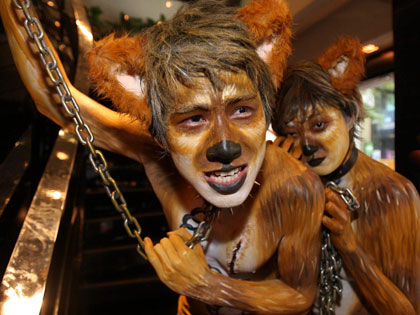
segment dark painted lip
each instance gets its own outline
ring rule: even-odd
[[[241,166],[241,173],[239,178],[234,182],[230,184],[222,184],[216,183],[209,179],[210,178],[206,175],[205,178],[210,187],[220,194],[227,195],[232,194],[236,192],[241,188],[245,181],[247,176],[248,167],[246,166]],[[238,168],[238,166],[234,167],[230,165],[223,165],[222,169],[220,171],[226,172]],[[208,174],[213,173],[211,172],[210,172],[206,174]],[[218,172],[219,171],[214,171],[214,172]]]
[[[242,169],[245,168],[245,165],[235,166],[230,165],[232,164],[223,164],[222,168],[221,169],[206,173],[209,174],[215,172],[228,172],[234,169],[237,169],[238,167]]]
[[[313,159],[307,162],[311,167],[315,167],[321,164],[325,159],[325,158],[326,157],[322,158]]]

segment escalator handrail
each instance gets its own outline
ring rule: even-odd
[[[60,130],[54,147],[27,214],[2,281],[0,288],[0,313],[5,315],[18,314],[33,314],[39,314],[44,293],[49,270],[62,215],[65,208],[66,199],[78,145],[75,136],[68,132]]]

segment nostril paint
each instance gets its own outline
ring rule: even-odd
[[[305,156],[310,156],[318,150],[318,147],[316,146],[309,145],[305,145],[302,147],[302,151]]]
[[[234,159],[238,158],[241,154],[241,145],[237,143],[233,142],[229,140],[223,140],[214,145],[208,149],[206,153],[207,159],[211,162],[219,162],[223,164],[230,164]]]

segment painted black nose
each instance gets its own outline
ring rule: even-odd
[[[302,151],[305,156],[310,156],[318,150],[318,147],[316,146],[309,145],[305,145],[302,147]]]
[[[214,145],[208,149],[206,153],[207,159],[211,162],[219,162],[223,164],[229,164],[235,159],[241,155],[241,148],[240,144],[227,140],[222,140],[222,141]]]

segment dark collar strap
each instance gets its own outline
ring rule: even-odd
[[[336,170],[329,174],[322,177],[324,181],[324,182],[333,181],[337,183],[339,182],[341,177],[342,177],[349,172],[356,162],[358,157],[358,150],[354,147],[350,156],[348,160],[341,164]]]

